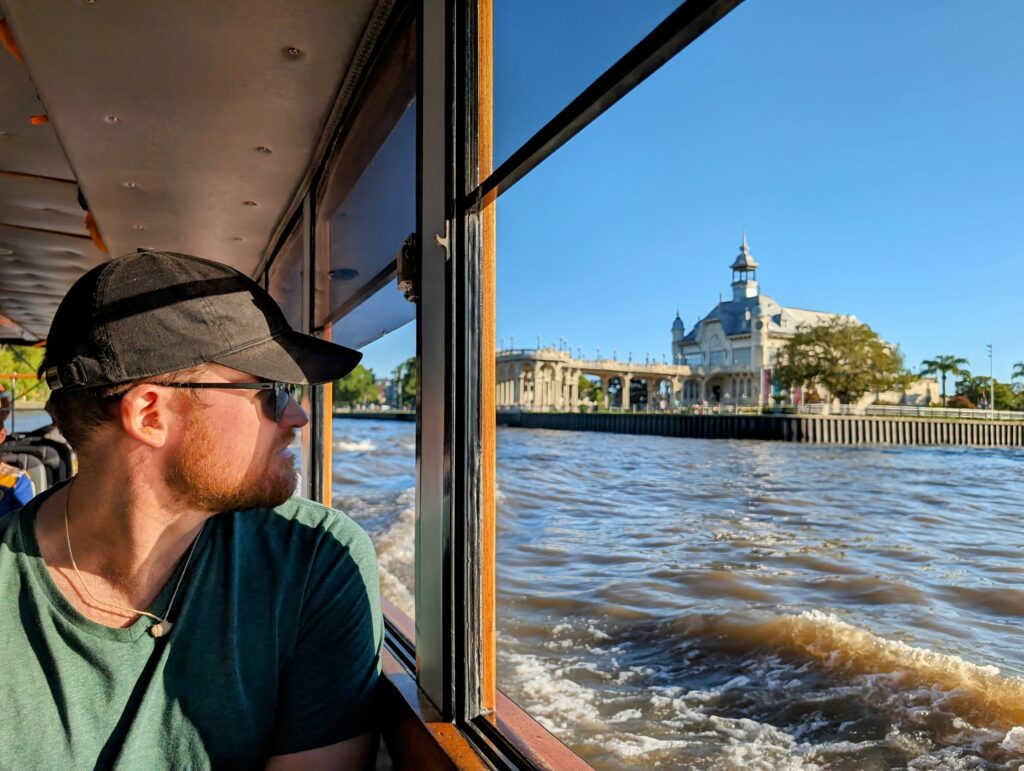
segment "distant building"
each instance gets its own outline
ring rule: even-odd
[[[702,370],[703,379],[685,382],[681,401],[685,404],[704,402],[735,404],[768,403],[774,389],[772,373],[780,350],[801,326],[813,326],[836,318],[857,323],[855,316],[783,306],[771,297],[761,294],[756,275],[759,265],[751,254],[744,234],[739,253],[729,267],[732,273],[732,298],[721,301],[688,332],[678,312],[671,328],[673,363]],[[862,404],[877,400],[895,403],[927,403],[936,381],[930,378],[917,382],[907,393],[870,394],[864,397]],[[800,402],[802,393],[791,395]]]
[[[814,325],[836,318],[857,322],[854,316],[786,307],[760,292],[755,273],[759,266],[751,254],[744,235],[738,256],[729,267],[732,272],[732,298],[721,301],[688,332],[678,312],[672,326],[671,362],[625,362],[612,358],[586,359],[573,357],[568,348],[499,349],[496,359],[497,407],[536,410],[575,411],[592,407],[648,411],[721,405],[752,408],[773,403],[773,396],[782,401],[803,403],[808,395],[800,392],[782,394],[772,375],[779,351],[802,325]],[[871,393],[862,398],[860,405],[874,403],[923,405],[939,399],[937,380],[924,377],[905,392]],[[594,384],[594,399],[581,395],[581,376]],[[830,396],[820,387],[814,392],[827,401]]]

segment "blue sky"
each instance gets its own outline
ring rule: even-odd
[[[1016,315],[1024,268],[1024,94],[1024,1],[990,0],[969,5],[945,0],[748,0],[498,200],[498,337],[524,348],[565,338],[574,349],[641,359],[669,353],[671,323],[678,306],[688,329],[729,291],[729,268],[745,227],[763,291],[785,305],[854,314],[903,350],[911,367],[939,353],[964,356],[979,375],[988,373],[986,342],[994,344],[996,377],[1007,380],[1014,361],[1024,360],[1024,320]],[[520,1],[495,4],[496,161],[503,159],[672,8],[670,3],[599,0]],[[412,325],[367,348],[367,364],[383,374],[415,349]]]

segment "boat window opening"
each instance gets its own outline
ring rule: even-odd
[[[411,645],[413,635],[406,632],[415,614],[415,562],[414,558],[416,443],[415,405],[416,399],[415,324],[409,324],[363,347],[364,361],[351,375],[333,385],[332,503],[361,525],[370,535],[377,549],[382,596],[389,619]]]
[[[889,279],[889,268],[905,259],[907,223],[932,223],[931,238],[998,253],[990,221],[1014,222],[1012,175],[1023,155],[1004,118],[1021,113],[1005,91],[1006,61],[1021,56],[1001,27],[1022,17],[1006,4],[961,28],[951,5],[923,36],[916,15],[883,3],[830,10],[744,3],[488,204],[496,209],[497,607],[498,688],[596,768],[725,766],[740,756],[769,768],[811,762],[840,767],[1001,763],[1022,714],[1014,698],[1024,671],[1013,628],[983,595],[1019,591],[1013,555],[998,544],[1010,535],[1020,449],[984,451],[947,447],[885,447],[866,439],[856,447],[753,440],[727,441],[670,436],[676,418],[753,420],[797,409],[801,391],[773,381],[778,350],[758,341],[759,329],[779,340],[831,313],[854,314],[894,343],[959,285],[960,247],[930,252],[926,292]],[[894,408],[939,400],[936,382],[916,378],[909,389],[863,394],[861,405]],[[919,713],[922,703],[971,728],[951,733]],[[992,296],[987,277],[970,272],[979,297]],[[839,268],[823,270],[823,242],[832,260],[850,256]],[[911,748],[894,739],[910,731],[922,740]],[[943,483],[953,456],[962,475]],[[744,254],[764,267],[736,270]],[[993,676],[981,689],[971,683],[982,670]],[[495,8],[495,62],[502,41]],[[591,430],[602,420],[624,431]]]

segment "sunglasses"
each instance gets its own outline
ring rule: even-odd
[[[229,383],[159,382],[154,385],[176,388],[205,388],[231,390],[240,389],[266,391],[269,397],[263,400],[264,412],[276,423],[280,423],[289,401],[296,398],[300,387],[296,384],[268,381],[262,382]]]

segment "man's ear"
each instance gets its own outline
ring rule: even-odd
[[[119,403],[121,425],[126,434],[151,447],[163,447],[170,439],[170,429],[180,417],[171,407],[170,402],[173,396],[171,389],[161,388],[154,384],[141,384],[134,387],[124,394]]]

